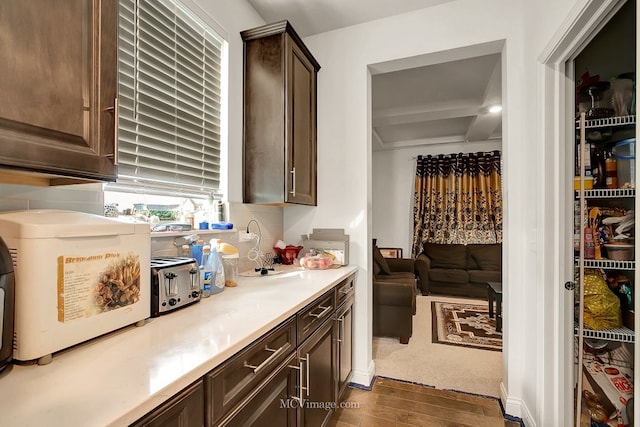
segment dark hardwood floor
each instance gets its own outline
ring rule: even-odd
[[[499,403],[495,399],[441,390],[400,381],[377,377],[371,391],[348,387],[341,402],[352,407],[345,407],[337,410],[332,416],[330,426],[337,427],[357,426],[370,427],[411,426],[446,427],[464,427],[468,426],[483,427],[505,427],[520,426],[520,423],[504,419]]]

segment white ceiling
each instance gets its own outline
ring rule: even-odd
[[[454,0],[247,0],[267,23],[288,19],[298,34],[303,37],[378,19],[413,11],[452,1]]]
[[[501,113],[488,113],[488,106],[501,104],[501,61],[499,52],[479,55],[472,54],[454,61],[434,63],[430,60],[426,66],[410,65],[403,69],[374,74],[372,82],[373,150],[386,150],[442,143],[484,141],[501,139]],[[299,35],[303,37],[446,3],[451,0],[248,0],[267,23],[288,19]]]
[[[445,143],[474,142],[501,139],[501,113],[492,113],[488,111],[491,105],[501,105],[501,63],[500,54],[492,54],[385,73],[372,76],[372,107],[374,150],[386,150],[404,147]]]

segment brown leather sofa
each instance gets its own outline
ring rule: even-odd
[[[467,245],[455,244],[442,244],[426,243],[423,248],[423,252],[416,258],[415,266],[422,295],[441,294],[478,298],[487,298],[487,281],[502,282],[502,244],[471,244]]]
[[[373,335],[399,337],[400,343],[407,345],[412,334],[412,328],[413,316],[416,312],[416,288],[415,259],[385,259],[374,243],[373,250],[374,254],[373,263]]]

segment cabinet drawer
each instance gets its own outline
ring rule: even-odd
[[[200,379],[197,382],[189,386],[139,420],[132,424],[131,427],[199,427],[203,425],[204,417],[204,412],[203,385]]]
[[[297,343],[300,344],[308,337],[327,319],[333,316],[335,309],[335,288],[332,289],[300,311],[297,316],[298,317],[297,334],[298,339]]]
[[[345,279],[340,283],[336,286],[336,307],[339,307],[347,300],[354,295],[355,289],[355,274],[353,274]]]
[[[293,317],[241,351],[219,367],[204,377],[205,385],[205,400],[207,404],[206,425],[214,425],[233,407],[244,398],[285,359],[291,355],[296,346],[296,318]]]
[[[297,372],[289,366],[295,362],[296,354],[291,354],[289,358],[262,382],[251,390],[248,396],[242,401],[224,418],[213,425],[220,426],[265,426],[296,427],[297,405],[292,398],[296,391]]]

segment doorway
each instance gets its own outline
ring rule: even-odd
[[[402,248],[405,257],[411,256],[413,233],[413,187],[416,156],[502,150],[502,132],[501,117],[488,115],[488,106],[501,104],[503,77],[502,59],[504,43],[500,41],[455,50],[371,65],[372,179],[372,237],[378,239],[378,246]],[[414,316],[414,339],[408,346],[430,345],[444,348],[436,363],[419,354],[435,353],[417,350],[418,360],[412,365],[422,370],[412,372],[405,366],[396,366],[394,370],[388,370],[391,363],[381,360],[392,353],[393,339],[374,339],[373,356],[378,372],[398,372],[406,380],[439,386],[440,374],[447,374],[446,362],[452,362],[450,370],[456,368],[450,347],[431,343],[431,320],[430,307],[434,297],[418,296],[418,310],[427,311]],[[497,352],[487,355],[486,367],[492,365],[494,374],[499,379],[492,387],[486,388],[487,378],[472,370],[464,374],[465,380],[458,383],[452,382],[450,388],[498,397],[503,371],[502,355]],[[431,371],[427,368],[430,363],[437,369]],[[475,386],[474,381],[485,384]],[[445,295],[438,300],[448,300]],[[407,349],[402,349],[409,358]]]
[[[573,187],[573,168],[567,168],[567,164],[573,164],[573,146],[566,143],[575,139],[576,126],[575,117],[575,77],[574,58],[626,1],[602,1],[589,0],[572,14],[558,36],[547,48],[540,60],[545,92],[544,107],[545,150],[549,155],[543,168],[548,172],[544,187],[544,192],[549,203],[547,210],[550,214],[544,219],[544,283],[542,307],[554,307],[552,315],[540,313],[543,320],[542,345],[549,356],[541,370],[541,390],[548,391],[539,395],[542,416],[540,423],[546,425],[573,425],[575,421],[573,412],[576,371],[574,355],[574,294],[566,290],[564,284],[574,279],[573,245]]]

